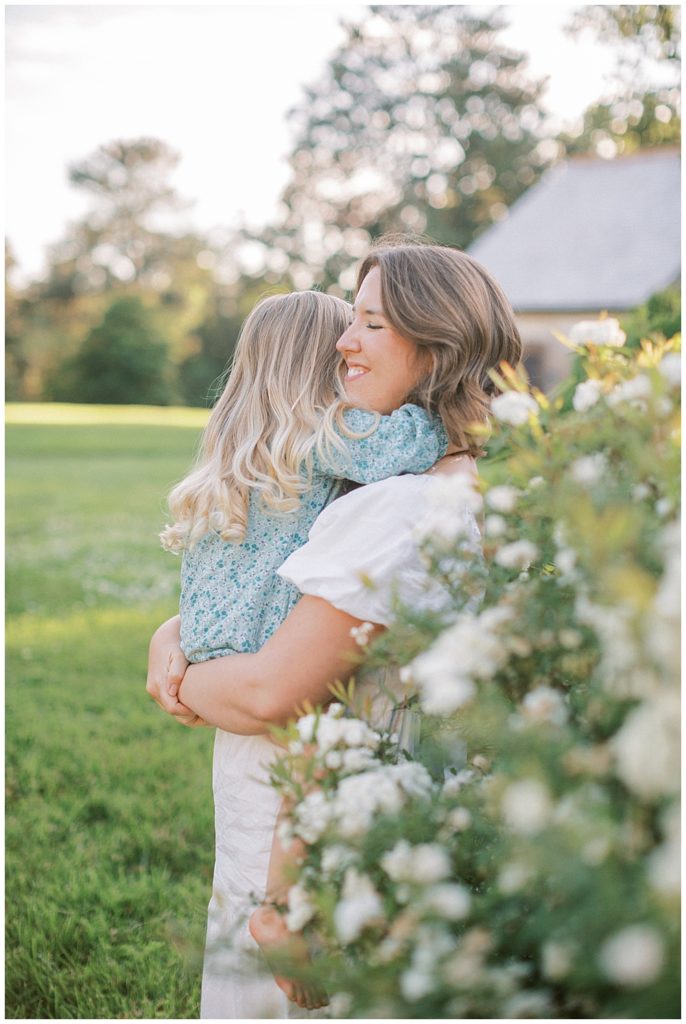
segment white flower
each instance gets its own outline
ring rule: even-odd
[[[650,884],[658,892],[667,897],[678,897],[680,892],[681,872],[681,842],[680,811],[679,804],[675,801],[663,814],[661,824],[665,841],[652,852],[647,861],[647,873]]]
[[[329,1011],[333,1019],[346,1019],[352,1006],[353,1001],[353,997],[350,993],[344,992],[338,992],[331,995]]]
[[[600,452],[581,457],[573,462],[570,468],[572,479],[583,486],[591,486],[597,482],[603,477],[607,470],[607,460],[604,453]]]
[[[541,831],[549,819],[552,808],[549,791],[543,783],[534,778],[527,778],[511,783],[507,788],[503,796],[502,805],[503,816],[506,822],[515,832],[528,836],[533,835]]]
[[[357,747],[346,750],[342,753],[342,762],[341,767],[343,772],[350,773],[365,771],[372,767],[376,762],[375,756],[373,752],[367,748],[363,747]]]
[[[531,870],[528,866],[521,862],[514,861],[505,864],[500,870],[497,881],[498,888],[504,893],[509,895],[520,890],[528,883],[532,876]]]
[[[368,876],[360,873],[354,868],[348,868],[345,875],[341,899],[334,911],[334,923],[339,939],[344,943],[353,942],[369,924],[375,923],[382,917],[383,909],[381,899]]]
[[[673,505],[670,499],[666,498],[661,498],[656,502],[655,507],[656,513],[663,518],[671,513],[673,509]]]
[[[313,714],[308,714],[298,719],[296,723],[296,727],[302,743],[312,743],[315,734],[316,716]]]
[[[513,426],[521,426],[529,421],[530,416],[538,414],[538,405],[533,397],[527,394],[514,391],[508,391],[492,399],[491,409],[494,416],[501,421]]]
[[[300,932],[316,913],[316,909],[305,889],[297,882],[288,889],[288,911],[286,915],[286,925],[289,931]]]
[[[507,530],[507,523],[503,516],[496,514],[491,514],[486,517],[484,522],[486,536],[491,537],[496,537],[503,536]]]
[[[455,831],[463,831],[469,828],[472,823],[472,816],[468,809],[463,807],[456,807],[451,809],[446,818],[446,823]],[[446,791],[447,784],[444,784],[444,791]]]
[[[559,980],[565,977],[572,968],[573,960],[573,947],[568,943],[552,940],[545,943],[542,948],[542,968],[544,976],[552,980]]]
[[[428,798],[434,787],[430,776],[422,765],[414,762],[386,765],[343,778],[339,784],[331,804],[331,816],[343,838],[353,838],[363,835],[371,825],[376,814],[386,814],[398,812],[409,797]]]
[[[602,393],[602,386],[600,381],[591,379],[579,383],[575,390],[572,401],[574,409],[578,412],[584,412],[596,404]]]
[[[543,476],[537,475],[530,479],[528,485],[529,489],[537,489],[545,483]]]
[[[555,565],[562,575],[563,579],[573,576],[577,558],[576,552],[572,549],[568,547],[564,547],[557,550],[555,557]]]
[[[581,346],[591,343],[597,345],[605,345],[616,347],[624,345],[626,338],[626,334],[620,327],[618,320],[613,318],[605,318],[592,321],[580,321],[571,328],[569,335],[569,339],[576,344]]]
[[[374,629],[374,624],[367,622],[362,622],[359,626],[351,628],[350,635],[360,647],[365,647],[369,642],[370,636]]]
[[[645,483],[638,483],[631,488],[632,501],[639,502],[651,496],[651,489]]]
[[[410,967],[403,972],[400,979],[400,986],[402,994],[408,1001],[413,1002],[418,1000],[432,991],[434,987],[434,983],[432,971],[415,967]]]
[[[331,818],[331,806],[323,792],[318,790],[310,793],[301,801],[297,805],[295,809],[295,817],[294,830],[307,843],[314,843],[322,836]]]
[[[406,840],[401,840],[381,858],[381,866],[394,881],[403,881],[414,882],[421,885],[435,883],[449,876],[451,869],[450,859],[445,849],[437,844],[420,844],[412,847]]]
[[[658,367],[659,371],[670,386],[678,388],[681,382],[681,353],[672,351],[665,354]]]
[[[425,892],[421,904],[425,908],[429,909],[451,921],[463,920],[469,913],[471,902],[471,894],[467,888],[457,883],[445,883],[434,886]]]
[[[645,986],[656,980],[663,967],[665,955],[664,942],[659,932],[652,925],[639,924],[626,927],[613,934],[601,947],[599,959],[602,970],[610,980],[625,987],[636,988]]]
[[[538,547],[533,543],[525,539],[510,543],[499,549],[495,556],[495,561],[500,565],[508,569],[526,569],[537,557],[539,553]]]
[[[295,838],[292,825],[290,821],[283,819],[277,827],[276,834],[281,845],[284,849],[288,849],[291,845]]]
[[[324,754],[336,747],[366,747],[373,750],[378,747],[380,740],[380,735],[369,727],[366,723],[359,719],[353,718],[341,718],[336,715],[325,714],[321,716],[316,729],[315,737],[318,748]],[[309,733],[309,724],[305,731]]]
[[[640,797],[650,800],[678,792],[680,781],[680,715],[678,693],[666,691],[658,694],[643,702],[629,713],[618,733],[609,742],[615,758],[617,774],[627,786]]]
[[[476,692],[474,679],[491,677],[507,658],[507,650],[497,632],[500,625],[512,617],[512,610],[504,608],[490,608],[477,617],[466,613],[459,616],[455,623],[441,634],[430,648],[413,661],[413,675],[420,689],[422,707],[428,714],[450,714],[471,700]]]
[[[322,854],[321,869],[324,875],[329,876],[349,866],[354,858],[354,853],[351,848],[342,844],[333,844],[335,845],[326,846]]]
[[[608,395],[606,400],[612,408],[623,402],[629,402],[640,408],[645,408],[645,401],[652,395],[652,388],[650,380],[646,374],[638,374],[636,377],[618,384]]]
[[[471,533],[473,521],[470,513],[478,514],[483,506],[483,499],[473,478],[466,474],[458,473],[437,476],[432,479],[428,494],[428,509],[413,530],[413,537],[419,544],[428,540],[440,546],[450,547],[460,538]]]
[[[524,636],[511,635],[506,637],[504,641],[509,652],[519,657],[528,657],[532,651],[532,645]]]
[[[676,522],[665,528],[663,532],[662,542],[664,562],[664,571],[654,598],[646,626],[646,636],[648,649],[661,666],[675,679],[679,676],[681,647],[680,625],[681,589],[680,522]]]
[[[513,511],[516,506],[517,500],[521,493],[519,489],[508,485],[493,486],[486,494],[486,502],[494,511],[502,513],[508,513]]]
[[[547,722],[557,725],[562,725],[566,722],[568,715],[567,708],[563,697],[558,691],[544,685],[542,685],[527,693],[522,703],[522,709],[525,719],[534,722]]]
[[[640,662],[639,653],[631,625],[631,614],[629,608],[617,606],[610,608],[593,603],[580,594],[575,601],[575,616],[579,622],[592,627],[600,642],[602,655],[599,667],[599,673],[607,690],[617,697],[639,697],[643,695],[645,676],[636,669]]]
[[[461,770],[455,774],[451,774],[447,776],[443,784],[443,792],[447,795],[455,795],[465,786],[472,782],[476,779],[476,773],[472,770],[467,768]]]
[[[550,1018],[552,1008],[550,994],[545,990],[530,990],[518,992],[510,998],[502,1009],[503,1019],[542,1018]]]

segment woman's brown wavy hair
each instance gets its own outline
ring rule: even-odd
[[[379,267],[384,315],[395,331],[431,355],[432,369],[407,399],[440,416],[450,439],[459,448],[476,456],[482,454],[483,432],[475,433],[472,425],[487,425],[490,400],[497,390],[487,372],[505,360],[515,367],[521,358],[521,340],[512,308],[501,288],[486,269],[464,252],[441,245],[411,243],[381,238],[363,262],[358,273],[356,291],[373,267]]]

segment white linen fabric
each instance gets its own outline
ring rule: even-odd
[[[213,784],[215,801],[216,861],[203,973],[201,1012],[202,1019],[251,1019],[326,1017],[327,1010],[304,1011],[287,1001],[270,976],[247,927],[248,916],[264,897],[271,845],[280,799],[269,783],[269,764],[280,751],[266,736],[240,736],[217,730],[214,755]],[[364,486],[336,500],[321,513],[310,531],[308,542],[288,558],[277,572],[304,594],[321,597],[358,619],[389,626],[394,596],[419,608],[444,608],[447,594],[428,576],[412,532],[425,514],[434,477],[406,475]],[[358,680],[358,697],[370,696],[374,725],[399,733],[401,743],[411,749],[417,721],[408,712],[397,713],[397,705],[404,696],[395,673],[361,673]],[[471,510],[455,508],[455,515],[464,516],[466,530],[478,547],[479,530]],[[254,955],[252,962],[241,950]]]
[[[428,574],[415,538],[415,529],[429,513],[431,490],[438,482],[438,477],[425,474],[394,477],[359,488],[338,499],[321,512],[309,532],[307,543],[290,555],[277,571],[279,575],[296,586],[301,593],[324,598],[336,607],[363,620],[387,626],[393,621],[394,598],[416,609],[440,611],[447,607],[449,596],[443,587]],[[463,521],[465,534],[474,550],[479,550],[480,532],[473,512],[465,505],[450,511]]]

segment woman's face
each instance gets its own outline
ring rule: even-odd
[[[344,382],[348,398],[354,406],[384,414],[390,413],[402,405],[419,380],[428,372],[431,357],[412,342],[399,334],[390,326],[382,308],[380,269],[374,266],[364,279],[353,307],[353,322],[336,344],[345,359],[347,370]]]

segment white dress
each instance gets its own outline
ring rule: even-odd
[[[213,766],[213,784],[215,801],[216,859],[204,965],[201,1010],[202,1019],[250,1019],[322,1017],[327,1011],[304,1011],[288,1001],[274,983],[248,930],[246,921],[257,903],[264,898],[271,847],[280,798],[269,784],[269,763],[280,752],[266,736],[240,736],[217,730]],[[336,500],[321,513],[311,529],[308,542],[289,557],[277,572],[306,595],[318,596],[359,619],[390,626],[394,595],[416,608],[445,608],[447,596],[442,587],[428,577],[417,548],[413,530],[429,510],[429,495],[436,478],[425,475],[405,475],[364,486]],[[371,695],[375,724],[384,728],[391,723],[407,745],[411,742],[412,721],[408,715],[399,723],[393,713],[394,702],[389,695],[398,682],[385,672],[380,689],[378,676],[368,672],[359,684]],[[478,548],[479,531],[472,512],[465,505],[454,509],[454,515],[464,517],[466,530]],[[252,961],[242,951],[251,951]]]

